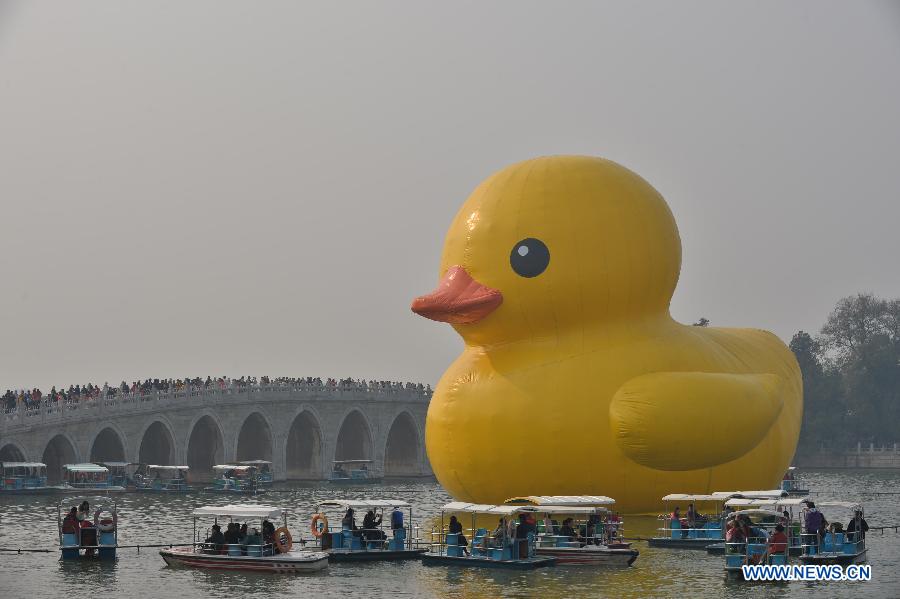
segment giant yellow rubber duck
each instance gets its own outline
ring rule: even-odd
[[[673,215],[661,195],[637,174],[612,161],[580,155],[536,158],[505,168],[482,183],[462,206],[447,233],[436,291],[413,300],[412,311],[428,318],[450,323],[463,338],[466,347],[438,383],[427,414],[426,443],[430,463],[441,484],[455,499],[489,503],[526,495],[606,494],[615,498],[626,513],[643,513],[658,509],[662,494],[776,487],[794,454],[803,410],[801,374],[792,353],[775,335],[762,330],[685,326],[671,319],[668,307],[680,273],[681,245]],[[736,268],[731,279],[718,284],[734,285],[742,275]]]

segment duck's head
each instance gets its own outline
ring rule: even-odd
[[[430,319],[451,323],[469,345],[487,345],[527,339],[549,339],[615,320],[666,313],[680,272],[681,248],[675,220],[661,195],[637,174],[610,160],[580,156],[554,156],[534,159],[509,166],[484,181],[466,201],[454,219],[445,239],[438,286],[433,293],[413,299],[411,310]]]

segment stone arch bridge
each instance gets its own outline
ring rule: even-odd
[[[432,475],[424,449],[424,424],[430,394],[416,389],[314,386],[301,384],[291,385],[266,385],[121,395],[82,401],[75,406],[55,405],[26,410],[22,406],[0,417],[0,460],[46,462],[51,483],[60,479],[62,464],[101,461],[127,461],[169,465],[186,464],[191,467],[191,479],[208,480],[215,464],[254,459],[272,460],[276,480],[318,480],[327,478],[334,459],[372,459],[370,469],[377,475],[404,477]]]

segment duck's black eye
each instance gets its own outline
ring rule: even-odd
[[[511,266],[516,273],[523,277],[530,278],[540,275],[548,266],[550,259],[550,254],[546,245],[538,239],[534,238],[526,238],[515,244],[510,255],[510,262]]]

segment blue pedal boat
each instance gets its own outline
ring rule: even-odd
[[[89,560],[115,560],[117,556],[118,515],[116,502],[107,497],[69,497],[58,503],[58,523],[60,559],[64,561]],[[73,518],[70,514],[71,507],[77,508],[77,516]]]
[[[446,565],[517,569],[531,569],[556,565],[556,558],[536,555],[535,537],[535,531],[529,531],[526,536],[519,535],[515,519],[523,514],[535,514],[535,506],[474,504],[465,502],[452,502],[442,506],[440,530],[432,531],[431,551],[422,555],[423,565]],[[446,526],[452,514],[464,514],[472,519],[468,539],[464,533],[451,533]],[[478,526],[478,516],[490,520],[491,527],[497,522],[497,529],[492,533],[486,528]]]
[[[49,489],[47,482],[47,468],[45,464],[36,462],[0,462],[0,495],[7,494],[39,494],[45,492]]]
[[[386,561],[410,559],[419,559],[426,549],[414,545],[414,533],[416,529],[413,519],[412,506],[406,501],[394,499],[336,499],[318,503],[311,522],[311,531],[316,540],[314,548],[328,552],[330,562],[367,561]],[[371,510],[378,515],[373,528],[356,527],[356,516]],[[329,527],[328,514],[335,523],[340,523],[340,527],[333,530]]]
[[[806,512],[800,516],[805,523],[809,517],[809,511],[817,509],[831,517],[832,524],[822,533],[804,531],[801,536],[802,544],[801,562],[805,564],[837,565],[846,565],[859,563],[867,561],[867,551],[865,539],[865,531],[861,529],[864,516],[863,506],[859,502],[828,500],[814,502],[814,508],[812,502],[808,502]],[[835,520],[838,514],[850,515],[850,523],[854,524],[854,531],[845,531],[840,523]]]
[[[778,489],[755,491],[719,491],[708,494],[688,494],[678,493],[666,495],[661,499],[670,511],[657,518],[663,522],[658,535],[649,539],[648,544],[652,547],[702,550],[711,544],[722,543],[724,539],[724,519],[727,514],[724,510],[724,503],[730,498],[772,498],[787,497],[787,492]],[[691,505],[694,509],[694,516],[690,516]],[[704,507],[705,514],[700,512],[699,507]],[[682,513],[681,508],[686,508]]]

